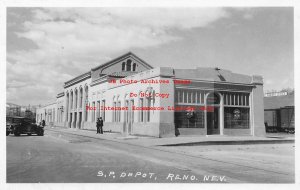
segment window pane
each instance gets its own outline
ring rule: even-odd
[[[204,110],[203,112],[200,108],[200,106],[195,106],[195,110],[192,117],[188,117],[187,115],[187,111],[179,111],[175,112],[175,124],[177,128],[204,128],[204,121],[205,123],[204,116]]]
[[[191,98],[192,92],[191,91],[187,91],[188,104],[189,103],[191,103]]]
[[[235,128],[248,129],[249,127],[249,108],[239,108],[229,107],[225,107],[224,110],[224,117],[225,123],[224,127],[227,128]]]

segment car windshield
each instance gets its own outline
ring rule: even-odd
[[[23,121],[26,123],[32,123],[32,120],[27,118],[26,117]]]
[[[21,119],[19,118],[13,118],[13,123],[20,123],[21,121]]]
[[[21,118],[17,118],[7,117],[6,120],[6,122],[15,123],[20,123],[21,122]]]

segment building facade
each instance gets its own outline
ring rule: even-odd
[[[64,83],[64,92],[57,95],[57,101],[50,105],[45,106],[37,110],[37,122],[45,118],[54,125],[71,128],[86,129],[96,129],[96,119],[102,117],[104,121],[104,131],[111,131],[134,135],[144,135],[158,137],[181,135],[250,135],[261,136],[265,135],[263,99],[263,81],[261,76],[248,76],[217,68],[176,69],[169,67],[160,67],[154,68],[131,52],[92,69],[88,72]]]

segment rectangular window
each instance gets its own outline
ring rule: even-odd
[[[232,94],[230,94],[230,104],[228,105],[234,105],[234,95]]]
[[[241,95],[240,97],[240,101],[241,105],[244,105],[244,95]]]
[[[245,96],[245,100],[246,106],[249,106],[249,94]]]
[[[191,96],[191,103],[196,103],[195,96],[195,91],[192,91]]]
[[[200,98],[201,102],[199,103],[204,104],[204,96],[205,96],[204,92],[200,92]]]
[[[192,96],[192,92],[191,91],[187,91],[187,103],[191,103]]]
[[[200,107],[196,107],[195,110],[194,114],[191,118],[190,116],[188,117],[186,111],[179,111],[175,112],[175,126],[178,128],[204,128],[205,122],[204,113],[205,112],[201,110]]]
[[[177,102],[181,103],[182,102],[182,98],[181,91],[179,89],[177,92]]]
[[[229,107],[225,107],[224,110],[224,117],[225,123],[224,128],[241,129],[249,129],[249,108],[241,108]]]

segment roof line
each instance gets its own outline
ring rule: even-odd
[[[90,74],[91,72],[92,71],[87,71],[89,72],[84,73],[73,78],[63,83],[65,84],[75,80],[76,79],[81,77],[87,74]]]
[[[151,65],[146,62],[130,51],[129,52],[120,56],[117,56],[119,57],[113,59],[98,66],[91,69],[91,71],[97,70],[98,69],[104,66],[117,61],[122,58],[127,56],[132,55],[143,63],[147,65],[148,67],[153,68]]]

